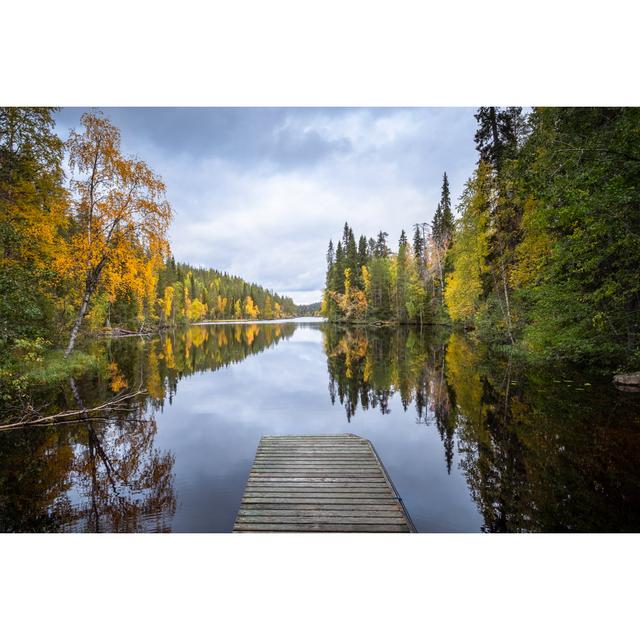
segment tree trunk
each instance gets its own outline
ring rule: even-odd
[[[502,270],[502,277],[503,289],[505,298],[506,310],[506,315],[509,337],[512,344],[516,344],[513,337],[513,330],[511,317],[510,304],[507,283],[504,262],[503,258],[501,261]]]
[[[84,318],[87,312],[90,299],[92,293],[90,289],[86,288],[82,303],[77,317],[72,328],[68,345],[64,354],[64,359],[67,359],[74,348],[78,333]]]

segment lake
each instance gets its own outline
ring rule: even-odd
[[[120,394],[133,395],[107,413],[90,413],[87,420],[52,426],[36,426],[0,432],[0,531],[126,532],[231,532],[258,442],[263,435],[353,433],[372,441],[419,532],[640,531],[640,395],[617,391],[610,382],[569,368],[541,369],[490,356],[488,348],[468,335],[432,329],[343,327],[305,319],[290,322],[238,323],[193,326],[158,336],[97,340],[84,347],[102,363],[96,371],[68,382],[36,390],[32,401],[44,414],[94,407]]]

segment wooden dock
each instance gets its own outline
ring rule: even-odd
[[[308,436],[265,436],[260,441],[234,527],[234,532],[414,532],[415,528],[372,445],[368,440],[351,434]]]

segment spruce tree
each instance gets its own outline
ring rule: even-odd
[[[368,258],[368,245],[366,236],[362,235],[359,239],[358,248],[358,262],[359,270],[361,270],[362,266],[366,266]]]
[[[441,237],[443,226],[443,217],[441,203],[439,203],[433,218],[432,225],[432,234],[437,243],[438,242]]]
[[[404,230],[402,230],[400,235],[397,259],[396,291],[395,312],[399,322],[404,323],[407,321],[407,300],[408,278],[408,258],[407,254],[408,248],[408,241]]]
[[[441,194],[441,198],[436,211],[433,222],[432,229],[434,239],[440,248],[448,246],[452,237],[454,222],[452,210],[449,184],[446,171],[443,176],[443,180]]]
[[[476,150],[480,153],[480,160],[490,165],[497,173],[501,171],[504,159],[508,156],[512,156],[517,150],[518,144],[526,132],[525,120],[522,115],[522,107],[510,107],[503,109],[493,107],[481,107],[475,115],[478,124],[478,128],[475,135]]]
[[[351,271],[351,281],[353,286],[357,288],[362,288],[362,280],[358,264],[359,260],[358,255],[358,251],[353,232],[350,228],[348,231],[348,243],[346,249],[346,261],[345,268],[349,268]]]
[[[333,244],[331,239],[329,243],[326,259],[327,259],[327,267],[329,271],[333,266],[335,257],[335,254]]]
[[[413,253],[417,266],[418,274],[422,277],[424,270],[424,240],[421,225],[416,223],[414,226],[413,249]]]
[[[339,241],[337,245],[335,257],[335,266],[331,285],[331,290],[340,293],[344,293],[344,280],[345,258],[341,241]]]
[[[377,238],[375,246],[375,253],[376,257],[388,257],[389,252],[386,240],[388,236],[387,232],[380,231]]]

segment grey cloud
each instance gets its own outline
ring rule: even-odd
[[[205,157],[218,157],[239,165],[270,164],[277,168],[297,168],[303,165],[313,165],[329,154],[342,153],[349,150],[349,142],[343,139],[332,142],[321,137],[317,132],[296,130],[290,126],[290,114],[304,112],[310,117],[316,110],[296,110],[280,108],[166,108],[142,107],[138,108],[107,108],[101,109],[122,131],[131,148],[140,142],[153,146],[159,153],[174,154],[183,154],[194,158]],[[77,125],[80,115],[87,109],[65,108],[58,117],[59,125],[66,130]]]
[[[443,170],[449,173],[454,203],[475,164],[473,109],[270,109],[111,108],[103,110],[122,131],[124,151],[140,156],[164,178],[176,215],[169,234],[176,259],[233,273],[281,292],[294,292],[303,301],[323,287],[326,248],[329,238],[337,239],[346,219],[358,234],[374,235],[380,229],[387,230],[395,244],[402,227],[409,231],[414,222],[430,220],[438,200]],[[58,129],[63,136],[69,128],[78,126],[81,109],[64,109],[57,114]]]

